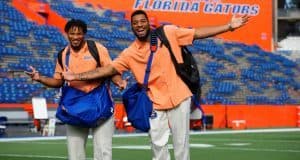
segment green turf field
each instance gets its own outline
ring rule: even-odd
[[[191,160],[300,160],[300,131],[293,131],[289,132],[246,133],[214,133],[206,132],[205,134],[199,133],[201,134],[196,133],[191,135],[190,141],[191,147]],[[63,159],[67,159],[66,143],[65,139],[55,140],[35,140],[1,141],[0,137],[0,160],[20,160]],[[149,145],[149,138],[146,136],[131,136],[127,137],[121,136],[117,136],[113,138],[113,160],[151,160],[151,151]],[[87,148],[88,159],[92,159],[92,144],[90,139]],[[174,152],[170,149],[171,154]]]

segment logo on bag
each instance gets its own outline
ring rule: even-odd
[[[150,117],[151,119],[155,119],[157,116],[157,112],[156,112],[153,110]]]

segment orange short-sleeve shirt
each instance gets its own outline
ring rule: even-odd
[[[185,84],[177,74],[168,50],[164,45],[160,45],[161,42],[158,39],[158,48],[154,55],[151,67],[150,75],[149,79],[148,84],[149,89],[148,94],[154,105],[154,109],[163,110],[174,108],[176,106],[188,97],[193,95]],[[150,53],[150,42],[143,42],[136,40],[126,49],[114,60],[112,64],[116,70],[120,73],[129,70],[132,72],[138,83],[142,84],[144,79],[145,71],[148,60]],[[195,30],[194,29],[180,28],[173,25],[166,25],[164,28],[165,33],[171,45],[177,61],[182,62],[181,51],[180,46],[188,45],[192,44]]]
[[[97,63],[89,51],[87,43],[86,42],[83,48],[82,48],[77,52],[71,49],[70,50],[69,66],[69,70],[75,73],[80,73],[89,71],[93,70],[97,67]],[[83,91],[88,92],[95,88],[96,87],[101,84],[101,80],[92,80],[90,81],[72,81],[70,82],[70,86],[74,87]],[[101,66],[105,66],[111,63],[111,59],[109,55],[108,51],[104,46],[99,43],[96,42],[96,46],[98,50],[100,62]],[[67,69],[65,67],[61,68],[57,60],[56,64],[55,71],[53,78],[58,79],[62,79],[61,73]],[[67,46],[62,53],[62,61],[64,67],[66,65],[65,64],[66,54],[69,47],[70,46]]]

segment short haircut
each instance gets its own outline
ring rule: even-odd
[[[65,26],[64,30],[66,33],[73,27],[75,27],[82,28],[84,35],[87,31],[87,25],[84,21],[77,19],[72,19],[70,20],[69,20]]]
[[[142,10],[138,10],[134,11],[131,15],[131,23],[132,21],[133,16],[137,15],[142,14],[145,16],[148,21],[149,21],[148,17],[146,12]]]

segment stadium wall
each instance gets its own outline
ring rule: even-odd
[[[93,6],[96,11],[98,8],[110,9],[114,11],[122,11],[126,13],[126,17],[129,19],[130,15],[133,10],[140,9],[146,10],[149,14],[150,19],[157,19],[152,21],[169,22],[178,25],[188,27],[197,27],[205,25],[214,25],[223,24],[229,21],[230,17],[234,15],[240,16],[241,15],[247,14],[251,16],[250,22],[244,27],[232,33],[225,33],[220,35],[219,37],[225,39],[238,42],[243,42],[250,45],[256,44],[268,51],[273,51],[273,25],[272,27],[273,21],[272,17],[273,15],[273,4],[272,0],[198,0],[180,0],[182,1],[174,0],[122,0],[124,1],[116,0],[75,0],[73,1],[79,5],[85,5],[89,4]]]
[[[67,20],[58,14],[50,8],[49,4],[44,3],[40,2],[37,0],[29,0],[25,1],[21,0],[13,0],[12,3],[13,6],[22,13],[23,13],[26,18],[35,22],[40,25],[49,25],[54,26],[59,28],[62,33],[64,33],[64,27],[67,22]]]
[[[299,127],[298,123],[300,119],[300,106],[294,105],[233,105],[226,105],[218,104],[214,105],[202,105],[206,115],[211,115],[213,118],[213,129],[234,128],[234,121],[245,121],[245,128],[267,128],[290,127]],[[0,104],[0,111],[19,109],[17,110],[21,109],[29,114],[29,116],[32,116],[32,104]],[[115,120],[117,128],[124,128],[123,119],[126,115],[124,107],[122,103],[116,103],[115,110]],[[58,104],[47,104],[48,110],[55,110]],[[15,120],[18,117],[14,117]]]
[[[272,0],[260,1],[262,0],[180,0],[182,1],[174,0],[128,0],[124,1],[114,0],[109,1],[105,0],[74,0],[74,4],[86,6],[87,4],[91,4],[95,10],[100,9],[110,9],[116,11],[121,11],[126,13],[126,18],[129,19],[132,11],[138,9],[142,9],[147,11],[152,22],[154,22],[157,26],[158,22],[165,22],[187,27],[197,27],[205,25],[214,25],[223,24],[229,21],[230,17],[234,15],[240,16],[246,14],[252,16],[249,23],[244,27],[234,32],[228,32],[220,35],[217,37],[224,39],[237,42],[242,42],[251,45],[256,44],[265,50],[269,51],[273,51],[273,25],[272,27],[273,19],[272,20],[273,12],[273,4]],[[23,13],[27,18],[35,21],[39,24],[46,24],[56,26],[63,32],[63,28],[66,22],[66,20],[55,12],[53,12],[49,6],[36,0],[30,0],[26,1],[20,0],[13,0],[13,6]],[[47,21],[39,14],[41,13],[47,16]]]
[[[26,5],[27,3],[22,2],[24,1],[17,0],[13,0],[12,3],[13,6],[18,10],[25,15],[27,19],[35,21],[37,24],[41,25],[46,24],[46,20],[42,16],[38,14],[33,10],[32,10]]]

